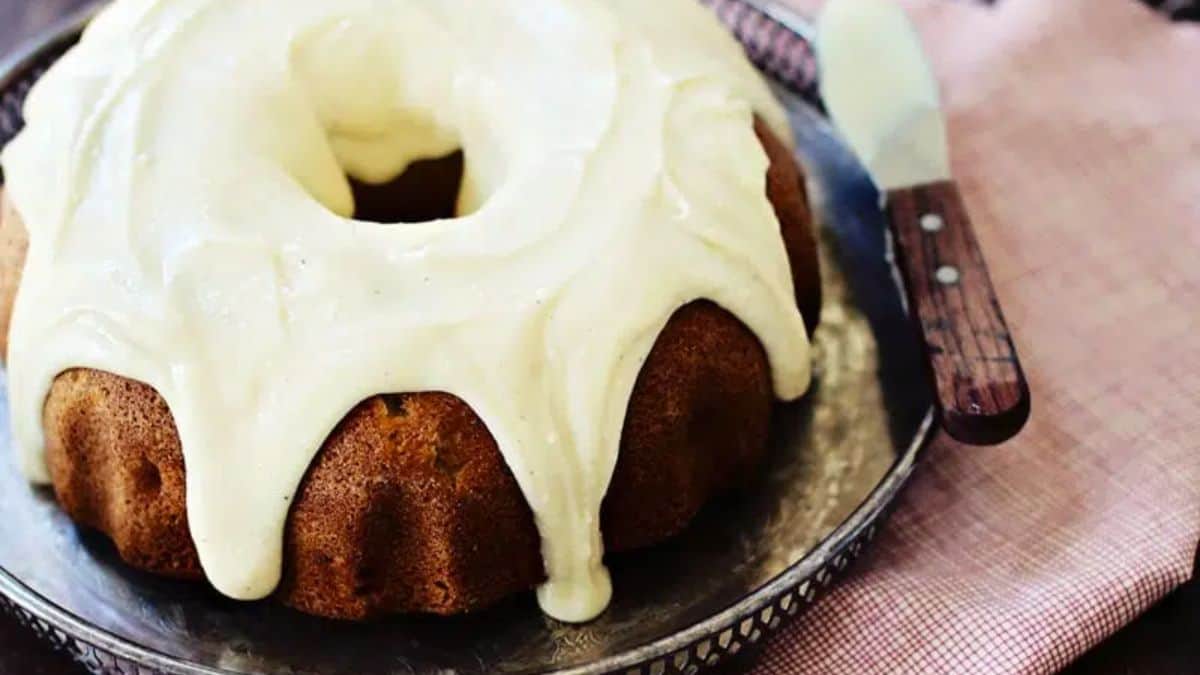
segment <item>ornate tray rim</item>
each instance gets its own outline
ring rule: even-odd
[[[612,672],[629,674],[696,673],[707,670],[761,642],[810,605],[864,552],[910,477],[920,453],[932,437],[937,423],[934,409],[928,409],[909,444],[881,480],[854,512],[806,555],[770,581],[723,610],[687,628],[625,652],[608,656],[586,665],[555,671],[561,675],[587,675]],[[118,675],[159,673],[185,675],[228,675],[226,671],[184,660],[144,647],[89,623],[38,593],[0,566],[0,607],[57,648],[72,656],[92,673]],[[71,43],[105,3],[99,0],[57,21],[0,62],[0,105],[4,104],[5,93],[47,53]],[[742,0],[749,10],[807,42],[812,37],[808,26],[790,12],[782,16],[757,0]]]

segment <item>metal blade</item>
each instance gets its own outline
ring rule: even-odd
[[[903,10],[893,0],[829,0],[819,18],[816,42],[822,97],[833,120],[881,189],[889,190],[945,180],[950,177],[946,137],[936,81],[927,62],[916,33]]]

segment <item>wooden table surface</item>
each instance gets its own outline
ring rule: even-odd
[[[1200,584],[1194,582],[1171,596],[1146,615],[1087,655],[1067,672],[1074,674],[1095,673],[1151,674],[1200,672]],[[43,644],[30,632],[5,616],[0,616],[0,675],[83,675],[83,669]],[[0,56],[10,53],[19,43],[70,11],[87,4],[90,0],[0,0]]]

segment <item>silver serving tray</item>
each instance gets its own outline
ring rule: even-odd
[[[569,673],[697,673],[744,653],[809,605],[865,550],[910,474],[934,423],[921,359],[890,261],[876,190],[813,105],[794,92],[808,89],[794,79],[777,90],[791,113],[801,159],[808,168],[821,219],[826,296],[822,325],[816,336],[816,384],[804,401],[778,409],[769,466],[749,489],[710,504],[684,534],[654,549],[609,557],[614,576],[615,602],[599,620],[583,626],[562,625],[541,615],[530,593],[478,614],[457,618],[404,617],[363,625],[320,620],[268,603],[232,602],[201,586],[154,578],[123,567],[106,539],[78,529],[59,511],[50,492],[29,487],[18,473],[7,433],[0,432],[0,605],[96,673],[249,673],[343,675],[411,673],[520,673],[554,671]],[[19,106],[33,81],[75,41],[90,13],[84,12],[52,30],[0,71],[0,146],[21,126]],[[771,53],[755,56],[775,77],[785,77]],[[793,40],[804,40],[803,26],[777,24]],[[7,398],[0,407],[0,428],[8,429]]]

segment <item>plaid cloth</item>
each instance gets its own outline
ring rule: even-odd
[[[1200,25],[1167,22],[1139,4],[1122,0],[1003,0],[988,7],[966,2],[908,0],[944,87],[954,165],[1034,391],[1034,414],[1024,434],[1002,448],[966,448],[943,438],[934,443],[873,554],[852,577],[768,645],[755,673],[811,672],[883,673],[1050,672],[1059,669],[1127,623],[1190,577],[1200,532],[1200,263]],[[757,60],[786,65],[799,82],[810,72],[806,53],[775,55],[771,50],[790,48],[776,34],[749,35]],[[812,13],[821,0],[787,0]],[[725,17],[736,0],[711,0]],[[1177,2],[1161,0],[1162,10],[1188,12]]]

